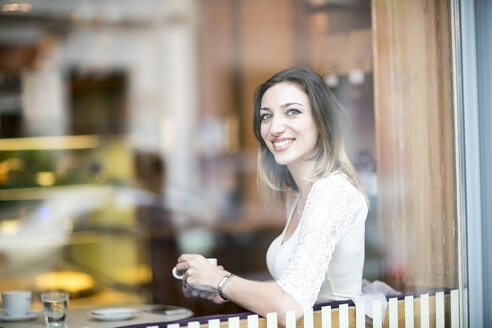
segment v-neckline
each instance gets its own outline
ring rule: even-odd
[[[285,227],[283,235],[282,234],[281,246],[285,245],[296,233],[299,227],[299,225],[301,221],[303,212],[304,212],[304,207],[302,210],[299,217],[297,224],[295,228],[287,239],[286,240],[286,235],[291,225],[298,206],[300,201],[300,194],[296,194],[295,204],[290,212],[289,218],[287,223]]]

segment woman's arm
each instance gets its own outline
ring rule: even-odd
[[[239,305],[248,310],[265,317],[267,313],[274,312],[278,313],[278,322],[285,326],[285,312],[289,310],[295,310],[297,319],[303,317],[303,310],[300,305],[296,302],[292,296],[286,293],[273,281],[262,282],[245,279],[234,275],[225,283],[222,289],[223,295],[229,300]],[[203,256],[194,254],[183,254],[178,259],[177,270],[185,272],[183,280],[185,284],[194,289],[216,294],[219,283],[229,272],[220,267],[211,265]],[[217,296],[209,295],[206,299],[212,299]],[[196,294],[202,297],[205,294]]]
[[[232,276],[222,290],[225,297],[245,308],[266,318],[266,313],[276,312],[278,316],[278,321],[281,325],[285,325],[285,312],[291,310],[295,311],[297,320],[303,316],[303,310],[300,305],[296,302],[292,296],[286,293],[273,281],[264,282],[247,280],[236,276]]]
[[[365,202],[360,194],[347,180],[340,176],[334,176],[314,184],[308,197],[299,232],[299,240],[286,268],[276,282],[261,282],[248,280],[233,276],[223,287],[223,293],[226,298],[251,311],[264,316],[270,312],[277,312],[279,323],[283,323],[285,319],[285,311],[290,310],[295,310],[297,318],[302,317],[304,308],[314,305],[324,280],[333,252],[339,239],[355,221],[363,211],[367,209]],[[221,267],[213,266],[201,255],[184,254],[178,259],[177,270],[185,272],[184,283],[202,292],[194,295],[215,301],[219,300],[217,293],[217,286],[221,279],[229,273]]]

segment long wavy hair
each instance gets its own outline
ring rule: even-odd
[[[270,192],[285,201],[285,193],[293,190],[298,192],[298,188],[286,165],[277,164],[272,153],[268,149],[261,135],[261,119],[260,111],[262,98],[266,91],[275,84],[286,82],[295,84],[307,94],[311,107],[311,112],[319,133],[315,157],[316,163],[314,172],[308,179],[313,182],[318,179],[326,177],[335,172],[344,173],[350,182],[367,198],[366,194],[362,187],[358,174],[347,155],[344,143],[345,134],[348,129],[348,115],[334,95],[320,76],[308,68],[291,68],[279,72],[274,75],[256,89],[254,96],[254,112],[253,127],[256,138],[260,144],[258,159],[257,181],[261,191],[265,193]]]

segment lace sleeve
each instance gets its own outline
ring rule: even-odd
[[[355,222],[365,207],[365,200],[359,191],[341,175],[334,175],[314,183],[308,196],[300,224],[299,241],[286,269],[281,275],[277,283],[283,290],[291,295],[304,308],[313,306],[316,300],[325,278],[332,255],[337,244],[344,232],[348,230]]]

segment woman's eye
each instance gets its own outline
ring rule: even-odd
[[[300,110],[292,108],[293,109],[289,109],[287,113],[287,115],[292,116],[294,116],[300,114],[301,112]]]
[[[261,114],[260,117],[261,121],[263,121],[267,120],[271,118],[271,114],[267,113],[263,113],[265,114]]]

